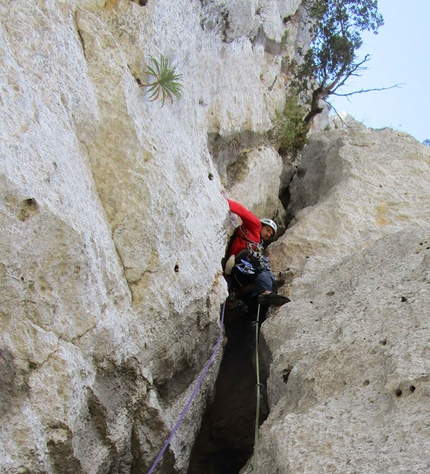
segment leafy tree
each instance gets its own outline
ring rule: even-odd
[[[369,60],[370,56],[366,55],[362,60],[358,58],[357,51],[362,45],[361,33],[367,30],[377,34],[377,30],[383,23],[383,18],[378,12],[377,0],[303,0],[302,4],[307,12],[309,20],[308,27],[313,39],[311,46],[306,52],[299,51],[303,61],[296,67],[292,85],[302,94],[311,95],[310,110],[304,120],[309,125],[312,119],[323,110],[319,106],[319,100],[326,100],[329,95],[349,95],[366,91],[362,90],[348,94],[342,94],[336,93],[351,76],[358,76],[360,71],[364,70],[363,64]]]
[[[430,139],[424,139],[422,143],[427,146],[430,146]]]

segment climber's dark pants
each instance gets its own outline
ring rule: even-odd
[[[266,269],[257,274],[257,276],[255,280],[254,287],[251,297],[255,297],[264,292],[268,291],[273,292],[273,285],[275,277],[270,271]]]
[[[240,288],[245,289],[250,285],[253,285],[252,290],[250,289],[248,297],[253,298],[266,291],[272,292],[273,290],[274,275],[268,270],[262,270],[257,273],[250,275],[242,273],[239,269],[235,267],[232,272],[233,279],[233,283]]]
[[[238,266],[234,266],[232,272],[232,286],[237,288],[239,291],[240,297],[248,307],[248,318],[251,320],[256,320],[259,306],[257,297],[262,293],[267,292],[273,292],[273,285],[275,278],[270,269],[256,270],[254,274],[245,274],[239,270]],[[269,307],[267,306],[261,306],[259,314],[259,323],[261,324],[264,320]],[[243,259],[247,260],[247,250],[245,250],[236,257],[236,264],[240,264]]]
[[[247,316],[249,320],[257,320],[258,304],[257,296],[266,291],[272,292],[273,290],[274,275],[268,270],[263,270],[256,274],[250,275],[244,274],[236,267],[234,267],[232,273],[232,286],[239,289],[240,297],[248,307],[248,311]],[[260,306],[259,322],[260,326],[265,319],[268,310],[268,306]]]

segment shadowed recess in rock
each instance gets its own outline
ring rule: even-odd
[[[246,150],[250,150],[260,146],[268,144],[268,139],[266,134],[258,133],[246,130],[226,136],[222,136],[217,133],[208,133],[207,139],[209,151],[213,160],[217,167],[221,179],[226,186],[230,186],[235,182],[240,181],[246,174]]]
[[[251,317],[230,309],[226,311],[226,333],[228,341],[216,384],[214,400],[208,407],[203,419],[201,428],[192,451],[188,474],[237,474],[252,454],[254,438],[256,396],[255,391],[256,377],[254,366],[255,327],[251,322]],[[267,418],[267,408],[263,400],[260,418],[260,424]]]

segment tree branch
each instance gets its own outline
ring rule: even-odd
[[[395,88],[401,88],[401,86],[405,84],[401,83],[400,84],[396,84],[392,86],[379,88],[363,89],[356,91],[348,93],[342,94],[334,92],[331,92],[331,95],[334,95],[340,97],[346,97],[357,94],[370,92],[375,91],[380,91],[387,90]]]
[[[358,75],[354,74],[359,70],[365,70],[366,68],[361,67],[364,63],[370,61],[370,56],[371,55],[367,54],[362,61],[355,64],[348,64],[344,65],[341,69],[336,75],[335,79],[332,82],[327,88],[331,94],[335,91],[340,87],[342,87],[351,75]],[[340,79],[342,81],[339,83]]]

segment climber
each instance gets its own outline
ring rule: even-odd
[[[270,219],[266,218],[260,219],[243,206],[231,199],[227,199],[231,211],[242,219],[242,224],[238,229],[229,248],[225,271],[227,275],[232,275],[233,285],[239,288],[240,293],[249,303],[257,302],[261,305],[267,307],[271,305],[281,306],[291,300],[286,297],[278,294],[273,291],[274,276],[271,271],[267,258],[263,254],[263,243],[274,237],[277,231],[277,225]]]

